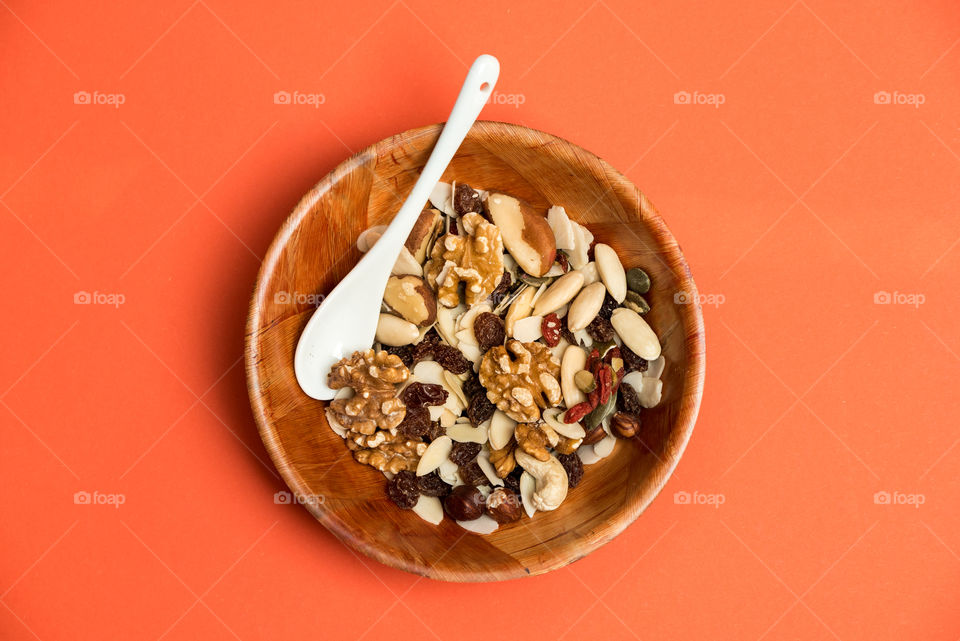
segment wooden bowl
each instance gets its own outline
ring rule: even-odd
[[[696,288],[678,245],[654,207],[623,175],[590,152],[557,137],[516,125],[493,122],[477,122],[444,175],[444,181],[459,180],[480,188],[506,191],[545,211],[551,204],[559,204],[594,233],[597,241],[613,245],[626,267],[642,266],[653,279],[648,320],[661,338],[667,363],[662,403],[644,413],[641,436],[618,444],[612,456],[586,468],[585,476],[559,509],[505,526],[487,537],[468,533],[447,518],[437,527],[387,500],[383,474],[353,460],[343,442],[326,424],[323,404],[304,395],[294,376],[293,357],[298,338],[314,307],[316,296],[328,292],[359,260],[355,239],[367,227],[389,221],[414,183],[441,129],[439,124],[411,130],[376,143],[338,166],[303,198],[281,228],[264,259],[250,307],[245,352],[249,394],[260,433],[272,459],[294,494],[319,498],[305,507],[343,542],[386,565],[434,578],[455,581],[501,580],[546,572],[580,559],[613,538],[637,518],[665,484],[691,436],[701,397],[704,375],[704,331]]]

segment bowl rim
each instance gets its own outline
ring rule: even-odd
[[[697,290],[688,264],[677,242],[656,208],[631,180],[599,156],[564,138],[522,125],[497,121],[478,120],[474,126],[495,126],[513,135],[525,131],[566,146],[598,163],[606,175],[635,190],[643,207],[644,223],[676,267],[671,268],[681,289],[689,293],[692,303],[681,306],[680,314],[688,325],[684,339],[688,343],[689,357],[683,383],[693,385],[682,394],[678,418],[671,428],[672,456],[664,460],[659,456],[650,471],[650,491],[636,501],[625,505],[616,525],[576,554],[551,555],[535,568],[523,568],[510,577],[501,572],[494,576],[484,571],[459,569],[454,573],[432,565],[423,565],[408,561],[386,549],[368,543],[334,513],[317,502],[304,502],[304,507],[342,543],[385,565],[415,574],[440,580],[462,582],[496,581],[541,574],[563,567],[584,557],[612,540],[637,519],[660,493],[672,475],[687,446],[699,414],[705,376],[705,338],[702,311]],[[399,138],[409,141],[427,135],[438,134],[444,123],[435,123],[406,130],[375,142],[348,157],[333,168],[302,197],[287,216],[268,247],[259,269],[250,301],[244,339],[244,357],[248,394],[259,434],[278,472],[295,495],[308,495],[309,491],[297,468],[290,464],[276,428],[267,414],[265,404],[256,402],[261,382],[259,366],[261,355],[257,345],[261,324],[261,302],[265,294],[264,288],[291,236],[316,203],[340,178],[377,155],[376,149]]]

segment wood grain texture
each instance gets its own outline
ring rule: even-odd
[[[505,526],[487,537],[468,533],[446,518],[440,526],[429,525],[411,512],[399,510],[386,498],[382,474],[353,460],[343,442],[326,425],[323,403],[303,395],[294,376],[293,355],[299,335],[314,307],[297,303],[296,295],[322,294],[330,290],[360,258],[355,239],[368,226],[389,222],[411,188],[440,132],[440,124],[413,130],[383,140],[342,163],[305,196],[285,222],[266,255],[250,306],[245,353],[249,393],[260,434],[277,468],[295,494],[324,497],[319,504],[306,506],[314,516],[346,544],[387,565],[439,579],[455,581],[501,580],[546,572],[576,561],[612,539],[639,516],[664,485],[678,461],[693,430],[702,393],[705,366],[703,322],[695,284],[677,244],[654,207],[623,175],[594,155],[562,139],[517,125],[478,121],[442,178],[514,194],[545,212],[549,204],[562,204],[573,218],[587,225],[598,241],[612,245],[627,267],[640,266],[649,272],[654,286],[648,297],[653,310],[646,316],[661,338],[667,363],[662,404],[644,413],[640,437],[619,443],[613,455],[587,469],[583,480],[559,509]],[[690,304],[675,304],[676,293],[686,292]]]

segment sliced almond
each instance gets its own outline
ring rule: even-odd
[[[486,422],[477,427],[473,427],[468,423],[457,423],[447,428],[446,433],[451,439],[457,442],[469,442],[482,444],[487,442],[488,436]]]
[[[584,438],[586,433],[580,423],[566,423],[562,421],[562,412],[565,412],[559,408],[554,407],[544,410],[542,414],[544,421],[557,433],[568,438],[575,440]]]
[[[325,412],[328,424],[332,430],[341,438],[345,438],[348,432],[340,423],[333,414],[332,409],[328,407]]]
[[[569,261],[571,266],[575,269],[579,269],[589,262],[588,253],[593,239],[593,235],[584,226],[574,222],[574,232],[575,248],[569,251]]]
[[[584,275],[584,287],[600,281],[599,272],[595,261],[591,261],[576,270]]]
[[[358,237],[356,243],[357,247],[360,252],[365,253],[377,242],[386,228],[386,225],[377,225],[364,230]]]
[[[441,405],[437,406],[429,406],[428,408],[430,416],[430,421],[439,421],[439,420],[446,408]]]
[[[431,442],[427,447],[419,461],[416,472],[417,476],[422,476],[430,473],[438,468],[442,462],[448,458],[453,446],[453,442],[451,438],[445,435],[439,437]]]
[[[500,478],[497,475],[494,467],[490,461],[488,453],[483,450],[476,459],[479,466],[493,486],[504,486],[504,481]]]
[[[595,454],[600,458],[605,458],[611,454],[617,442],[617,438],[609,434],[592,446]]]
[[[464,529],[480,535],[485,535],[490,534],[498,529],[499,523],[485,513],[478,518],[470,521],[456,521],[456,523]]]
[[[661,354],[657,359],[649,362],[647,370],[643,373],[643,377],[660,379],[665,369],[665,357]]]
[[[443,407],[443,411],[438,421],[441,426],[448,429],[454,425],[456,421],[457,414],[452,411],[447,407]],[[450,400],[448,397],[448,401]]]
[[[459,474],[459,467],[448,458],[441,463],[437,469],[438,474],[443,481],[452,486],[464,484]]]
[[[464,410],[470,404],[463,390],[463,381],[457,376],[444,369],[443,373],[444,385],[450,394],[456,395]]]
[[[421,495],[412,510],[422,519],[432,524],[437,525],[443,520],[443,509],[441,501],[437,497]]]
[[[542,337],[542,326],[543,316],[531,316],[519,320],[514,323],[512,337],[522,342],[532,342]]]
[[[491,449],[501,449],[507,446],[513,436],[517,422],[498,409],[496,409],[490,421],[488,436]]]
[[[455,335],[456,331],[456,322],[460,315],[466,311],[466,306],[462,304],[454,308],[438,307],[436,328],[441,337],[445,341],[452,346],[457,347],[459,342]]]
[[[526,287],[517,297],[510,306],[505,318],[505,330],[508,336],[513,336],[514,327],[516,322],[521,319],[528,317],[533,309],[533,300],[538,290],[531,287]]]
[[[520,483],[520,491],[522,503],[525,511],[528,517],[532,517],[537,511],[532,502],[532,498],[535,491],[536,482],[533,476],[525,471],[521,474]]]
[[[427,384],[434,384],[446,387],[445,371],[440,364],[434,361],[428,361],[424,360],[415,364],[408,380],[412,382],[419,382]]]
[[[578,448],[577,453],[584,465],[591,465],[596,463],[602,459],[602,457],[598,456],[594,450],[594,445],[585,445]]]
[[[452,200],[453,189],[451,183],[438,182],[434,187],[429,197],[429,201],[435,208],[452,217],[456,217],[456,213],[453,207]]]
[[[574,229],[571,221],[562,206],[553,206],[548,210],[547,221],[554,233],[557,249],[564,249],[569,250],[575,247]]]

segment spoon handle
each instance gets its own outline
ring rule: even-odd
[[[427,162],[409,195],[382,236],[368,253],[399,253],[400,247],[406,239],[435,186],[466,136],[493,90],[499,74],[499,62],[494,56],[483,54],[474,61],[467,75],[457,99]]]

